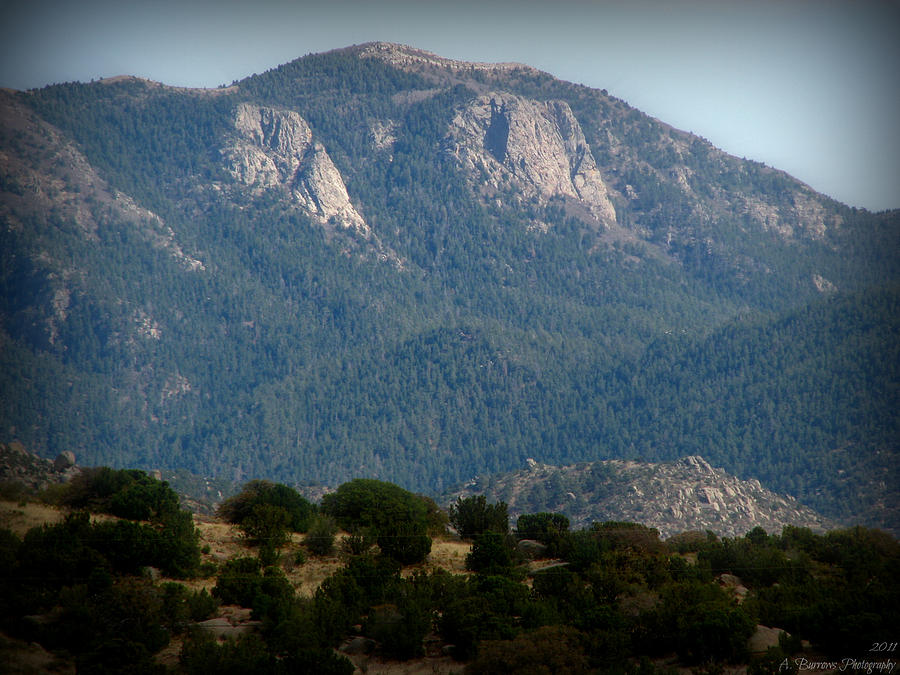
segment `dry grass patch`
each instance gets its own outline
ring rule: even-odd
[[[29,529],[46,524],[55,524],[61,522],[68,512],[57,507],[32,502],[22,503],[3,501],[0,504],[0,528],[9,529],[19,536],[23,536]]]
[[[407,571],[425,571],[429,573],[439,570],[443,570],[453,574],[469,574],[465,567],[465,560],[471,549],[471,543],[452,538],[434,538],[429,556],[423,564],[407,568]]]
[[[30,529],[44,525],[54,525],[62,522],[71,510],[37,502],[22,502],[0,501],[0,528],[9,529],[22,538]],[[91,522],[110,520],[116,520],[116,517],[105,514],[90,513]]]
[[[242,534],[234,525],[217,520],[194,515],[194,523],[199,535],[201,548],[209,547],[209,553],[204,553],[204,562],[212,562],[219,564],[232,558],[253,553],[252,549],[244,542]]]
[[[292,534],[291,541],[282,551],[282,565],[288,579],[299,596],[308,598],[313,596],[323,581],[345,565],[337,553],[340,549],[340,542],[348,535],[340,531],[335,538],[335,554],[330,556],[312,556],[301,543],[305,535],[299,534]],[[305,557],[305,562],[298,564],[294,563],[299,552]]]

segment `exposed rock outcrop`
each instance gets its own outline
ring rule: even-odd
[[[197,629],[214,636],[221,641],[228,639],[236,639],[258,630],[262,622],[257,620],[252,620],[250,610],[233,605],[220,607],[219,616],[196,623]]]
[[[27,451],[22,444],[16,441],[6,444],[0,443],[0,482],[15,484],[26,490],[40,490],[57,483],[65,483],[81,473],[81,469],[76,465],[74,452],[66,451],[59,454],[54,461],[42,458]]]
[[[573,529],[588,527],[591,522],[610,520],[636,522],[658,529],[663,538],[684,532],[710,530],[722,536],[742,536],[757,526],[778,534],[786,524],[821,531],[838,526],[790,497],[766,490],[757,479],[742,480],[710,465],[700,456],[690,456],[676,461],[658,464],[621,460],[609,460],[560,467],[529,461],[525,470],[493,476],[484,484],[476,479],[451,495],[450,501],[473,494],[485,494],[489,500],[504,500],[508,505],[511,516],[542,511],[559,512],[569,517]]]
[[[769,627],[762,625],[757,625],[754,634],[748,639],[747,644],[748,651],[752,654],[764,654],[769,648],[779,646],[780,636],[783,632],[789,636],[787,632],[779,628]]]
[[[473,176],[484,175],[483,184],[495,192],[513,189],[542,203],[553,197],[561,197],[582,206],[593,219],[606,226],[616,223],[616,213],[583,131],[567,103],[560,101],[540,102],[505,93],[494,92],[477,98],[455,115],[449,131],[448,148]]]
[[[75,454],[71,451],[64,451],[58,455],[54,461],[53,467],[58,472],[63,472],[70,468],[76,466]]]
[[[243,103],[236,110],[234,121],[237,137],[223,152],[228,170],[235,180],[258,189],[284,188],[297,205],[321,223],[355,230],[367,238],[372,235],[368,225],[352,204],[342,177],[322,144],[314,140],[310,126],[298,113]]]

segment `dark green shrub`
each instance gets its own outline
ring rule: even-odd
[[[160,520],[178,511],[179,507],[178,496],[166,482],[157,480],[142,471],[133,469],[117,470],[106,467],[86,468],[66,486],[61,495],[61,500],[64,505],[74,508],[106,513],[131,520]]]
[[[476,536],[471,551],[466,558],[466,568],[473,571],[488,575],[505,575],[510,573],[514,566],[514,561],[512,549],[506,535],[494,532],[486,532]]]
[[[559,540],[569,529],[569,520],[564,514],[543,512],[535,514],[522,514],[517,520],[517,536],[521,539],[534,539],[548,545]]]
[[[354,599],[357,604],[370,606],[390,602],[401,589],[405,589],[404,583],[401,578],[401,565],[394,560],[383,556],[375,556],[367,555],[351,558],[342,572],[353,579],[359,591],[359,597]]]
[[[658,530],[638,523],[610,521],[600,523],[593,523],[590,530],[601,542],[608,543],[611,550],[621,550],[626,549],[643,554],[655,554],[667,552],[665,544],[660,540]]]
[[[330,648],[320,648],[316,649],[305,649],[288,656],[284,660],[285,671],[289,673],[307,673],[319,675],[352,675],[356,670],[353,664],[345,657],[338,655]]]
[[[694,581],[667,584],[661,591],[661,602],[655,609],[641,616],[642,627],[638,632],[643,634],[646,648],[656,652],[675,651],[685,664],[699,664],[712,661],[739,662],[746,657],[746,642],[755,629],[756,623],[741,606],[736,605],[725,591],[714,584]]]
[[[264,503],[255,503],[249,514],[240,522],[239,527],[250,541],[257,545],[273,549],[277,549],[284,545],[289,539],[289,528],[291,521],[290,514],[282,507]]]
[[[421,498],[393,484],[370,479],[357,479],[340,485],[337,491],[323,497],[321,508],[323,512],[334,517],[340,526],[348,530],[367,528],[374,534],[382,553],[406,565],[421,562],[430,553],[431,540],[427,533],[429,526],[428,506]]]
[[[585,530],[574,531],[562,536],[558,544],[558,556],[571,564],[572,568],[579,572],[584,572],[600,560],[604,552],[611,550],[612,544],[608,541],[597,537],[595,533]]]
[[[378,532],[377,542],[382,554],[394,560],[403,565],[412,565],[423,561],[431,551],[432,540],[422,528],[421,523],[407,522],[399,522],[383,526]]]
[[[520,617],[527,612],[528,598],[528,589],[523,585],[504,577],[479,577],[465,585],[461,594],[450,598],[442,605],[442,611],[438,623],[439,630],[445,641],[455,646],[453,657],[460,660],[469,660],[476,654],[479,640],[505,640],[514,638],[520,630]]]
[[[219,606],[219,602],[204,588],[198,591],[193,591],[188,594],[187,599],[188,616],[191,620],[196,622],[203,621],[210,618],[217,610]]]
[[[0,528],[0,578],[9,578],[8,575],[15,563],[22,541],[15,533],[8,529],[4,528]]]
[[[160,539],[157,564],[165,573],[178,578],[184,578],[193,576],[199,572],[201,559],[199,544],[199,534],[194,525],[192,515],[186,511],[175,511],[164,516],[157,527]]]
[[[422,495],[415,495],[424,504],[426,512],[427,532],[430,536],[439,536],[445,534],[448,523],[448,516],[446,512],[438,506],[436,502],[429,497]]]
[[[111,569],[111,563],[103,554],[91,545],[94,541],[92,526],[88,512],[76,512],[68,515],[61,523],[33,528],[27,532],[17,553],[17,568],[27,572],[27,578],[32,579],[43,588],[59,588],[65,585],[73,585],[88,578],[95,569]]]
[[[339,486],[335,492],[325,495],[321,503],[321,510],[328,515],[334,517],[340,527],[348,531],[362,527],[369,527],[376,531],[392,522],[409,521],[420,523],[424,531],[427,527],[427,516],[428,510],[425,503],[415,495],[391,483],[370,479],[356,479]]]
[[[311,524],[316,512],[316,507],[295,490],[283,484],[276,484],[266,481],[257,480],[247,483],[239,494],[231,497],[221,504],[218,510],[219,516],[228,522],[240,525],[250,518],[255,508],[261,505],[283,509],[287,515],[288,521],[287,526],[291,531],[305,533]]]
[[[177,494],[169,488],[167,483],[158,481],[142,472],[128,475],[134,479],[111,496],[109,502],[109,513],[119,517],[134,520],[153,520],[163,518],[170,514],[177,512],[179,507]]]
[[[579,595],[584,592],[578,575],[567,567],[557,566],[534,573],[532,587],[535,594],[540,597],[547,598],[566,598]]]
[[[181,651],[180,663],[185,672],[191,675],[207,675],[212,672],[221,675],[242,675],[248,673],[263,675],[278,673],[277,663],[260,636],[252,633],[241,637],[235,641],[228,641],[221,645],[217,644],[214,637],[206,633],[196,632],[187,639]]]
[[[110,563],[112,568],[120,573],[135,574],[144,566],[157,566],[162,567],[162,563],[167,562],[162,555],[159,533],[153,527],[126,520],[100,522],[93,524],[91,530],[91,545],[99,551]]]
[[[382,654],[388,658],[406,660],[424,656],[424,639],[432,627],[432,615],[430,609],[425,603],[417,602],[414,598],[404,597],[399,604],[384,604],[373,607],[369,613],[364,632],[380,643]]]
[[[548,626],[518,636],[511,640],[490,640],[482,642],[478,648],[478,655],[466,668],[467,675],[494,675],[498,673],[513,673],[525,675],[548,675],[558,673],[577,675],[595,672],[591,667],[584,646],[586,637],[576,629],[566,626]]]
[[[252,557],[241,557],[226,561],[221,570],[215,586],[212,591],[212,596],[225,604],[236,604],[246,607],[252,607],[254,599],[259,592],[262,581],[259,559]]]
[[[669,538],[665,542],[670,551],[680,553],[697,552],[710,541],[707,533],[697,530],[679,533]]]
[[[500,502],[493,504],[488,504],[484,495],[477,495],[464,498],[458,497],[456,503],[449,508],[449,522],[463,539],[469,539],[486,532],[492,532],[506,534],[509,528],[508,521],[508,512],[506,503]]]
[[[341,543],[341,550],[348,555],[353,556],[360,556],[369,552],[376,542],[376,538],[370,528],[357,528],[348,535]]]
[[[331,555],[334,550],[334,544],[337,527],[333,518],[326,515],[318,515],[313,521],[310,527],[304,538],[304,544],[309,551],[314,555],[321,556]]]
[[[165,593],[148,580],[124,577],[118,579],[101,593],[91,594],[83,587],[69,587],[59,597],[61,611],[57,622],[46,627],[44,638],[48,643],[64,647],[75,654],[78,672],[94,673],[127,672],[143,673],[162,672],[152,661],[152,655],[166,645],[179,622],[177,616],[174,621],[166,614]]]
[[[295,597],[293,588],[282,570],[277,567],[269,567],[264,569],[258,593],[252,600],[253,617],[260,620],[266,619],[270,625],[277,625],[284,617],[288,615]]]

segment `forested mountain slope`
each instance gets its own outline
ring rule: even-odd
[[[405,47],[379,43],[308,56],[218,90],[185,90],[127,77],[1,94],[0,440],[18,439],[48,457],[71,448],[85,464],[185,469],[239,480],[251,477],[334,483],[369,475],[419,490],[439,491],[477,474],[520,468],[528,456],[553,465],[612,458],[667,460],[696,453],[742,478],[756,478],[838,519],[897,528],[898,212],[874,214],[840,205],[780,171],[726,155],[702,139],[669,127],[604,92],[562,82],[526,66],[459,63]]]

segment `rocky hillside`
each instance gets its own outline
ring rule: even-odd
[[[786,524],[821,531],[837,527],[835,523],[796,501],[793,497],[780,495],[764,488],[757,479],[741,480],[711,465],[700,456],[689,456],[673,462],[659,463],[613,460],[563,466],[553,466],[529,460],[527,469],[474,480],[453,493],[448,503],[457,497],[485,494],[489,500],[507,502],[512,517],[525,513],[546,512],[563,513],[570,519],[573,529],[587,528],[593,522],[616,521],[635,522],[656,528],[664,538],[687,531],[712,531],[721,536],[733,537],[742,536],[757,526],[777,535]]]
[[[0,484],[3,484],[5,490],[15,493],[19,491],[34,491],[44,489],[54,484],[65,483],[69,481],[81,471],[75,462],[75,455],[70,452],[63,452],[53,461],[39,457],[27,451],[22,444],[14,441],[8,444],[0,443]]]

